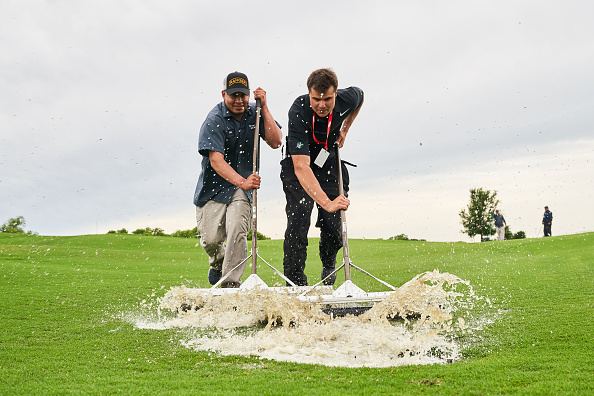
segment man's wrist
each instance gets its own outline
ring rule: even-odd
[[[332,200],[330,200],[326,195],[326,197],[320,200],[319,204],[325,211],[329,211],[328,210],[332,202]]]

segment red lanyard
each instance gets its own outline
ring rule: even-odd
[[[312,117],[312,134],[315,142],[319,144],[323,144],[325,149],[327,150],[328,148],[328,143],[331,126],[333,114],[333,110],[329,116],[328,122],[327,133],[327,138],[325,143],[322,142],[317,140],[315,136],[315,118],[316,114],[315,111]]]

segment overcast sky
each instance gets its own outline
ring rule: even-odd
[[[44,235],[74,235],[100,233],[123,228],[161,227],[167,232],[195,227],[193,195],[199,172],[198,131],[208,111],[221,100],[222,80],[228,72],[239,70],[248,74],[252,88],[262,86],[268,93],[269,107],[286,135],[288,109],[296,96],[306,93],[305,79],[314,68],[332,67],[339,76],[339,87],[359,86],[367,98],[348,136],[341,157],[359,166],[351,170],[351,206],[347,213],[350,238],[386,238],[399,234],[435,241],[472,241],[463,234],[458,213],[469,203],[469,190],[475,186],[499,192],[500,208],[513,232],[523,230],[531,238],[539,233],[544,204],[554,212],[553,235],[594,231],[589,211],[594,197],[594,3],[590,1],[297,1],[140,1],[114,0],[40,1],[2,0],[0,8],[0,223],[20,215],[28,221],[25,229]],[[284,196],[279,176],[281,153],[266,146],[261,159],[263,184],[259,194],[259,231],[274,238],[282,238],[285,229]]]

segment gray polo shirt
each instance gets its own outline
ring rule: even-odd
[[[198,150],[202,156],[201,171],[197,184],[194,196],[194,205],[201,207],[211,200],[225,204],[229,204],[237,187],[224,179],[213,169],[209,159],[209,151],[214,151],[222,153],[226,162],[238,173],[246,179],[253,171],[253,155],[256,115],[255,104],[250,103],[243,116],[241,121],[237,120],[222,101],[210,111],[201,127],[199,135]],[[261,137],[265,137],[264,121],[261,116],[259,133]],[[252,202],[252,191],[246,191],[247,198]]]

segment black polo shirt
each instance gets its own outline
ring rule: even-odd
[[[359,88],[353,87],[342,89],[338,89],[332,116],[332,122],[329,137],[328,134],[328,123],[329,117],[320,117],[315,114],[315,140],[312,131],[312,120],[314,115],[314,111],[311,107],[309,95],[307,94],[298,97],[294,102],[289,111],[289,126],[287,140],[286,151],[288,155],[308,155],[311,159],[310,164],[312,168],[317,167],[314,162],[321,150],[327,145],[330,156],[326,162],[327,165],[335,154],[334,145],[339,135],[340,128],[346,117],[360,107],[363,101],[363,91]]]

